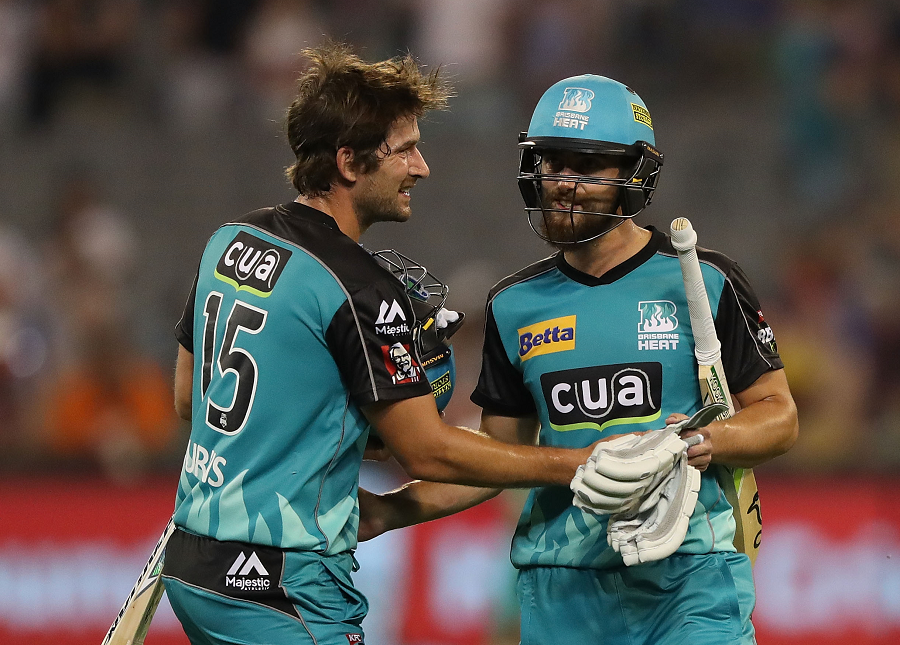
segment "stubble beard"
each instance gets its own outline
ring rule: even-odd
[[[543,205],[544,212],[541,222],[541,227],[545,236],[551,245],[559,249],[569,249],[596,238],[615,228],[623,219],[609,215],[578,211],[564,211],[552,210],[554,201],[559,199],[559,195],[552,195],[545,199]],[[612,206],[612,200],[598,200],[582,205],[586,210],[600,212],[602,208],[608,212]]]

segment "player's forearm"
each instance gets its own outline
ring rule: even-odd
[[[714,451],[712,462],[735,467],[754,467],[787,452],[796,440],[798,432],[798,421],[796,407],[792,399],[777,394],[755,402],[739,411],[734,417],[709,426],[711,439]]]
[[[416,479],[480,487],[519,488],[552,485],[568,486],[578,466],[584,463],[590,455],[590,448],[577,450],[517,445],[499,442],[471,430],[449,426],[443,432],[432,434],[418,445],[413,453],[402,454],[394,450],[395,455],[408,474]]]
[[[466,510],[498,495],[502,489],[498,488],[482,488],[418,480],[409,483],[395,490],[380,496],[385,509],[384,522],[384,531],[393,530],[441,518]]]

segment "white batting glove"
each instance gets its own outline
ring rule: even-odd
[[[449,325],[458,321],[460,317],[460,313],[456,311],[451,310],[441,307],[435,316],[435,326],[437,330],[446,329]]]
[[[573,505],[585,511],[601,515],[625,512],[638,506],[646,493],[656,488],[687,449],[687,444],[668,428],[647,433],[641,436],[629,434],[608,442],[598,444],[586,464],[578,468],[570,486],[574,494]]]
[[[622,555],[624,563],[628,566],[664,559],[675,552],[683,542],[697,501],[701,484],[700,472],[688,465],[686,455],[682,455],[677,465],[659,485],[644,499],[636,510],[612,516],[607,527],[607,539],[611,547]]]

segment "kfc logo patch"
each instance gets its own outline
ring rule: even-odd
[[[419,367],[409,350],[409,345],[405,345],[398,342],[388,346],[381,346],[384,362],[394,384],[409,383],[418,382],[421,378],[421,372]]]

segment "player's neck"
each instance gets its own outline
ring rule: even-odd
[[[342,233],[359,243],[361,235],[365,232],[360,223],[349,196],[345,192],[334,189],[329,193],[318,197],[298,196],[297,202],[318,210],[328,215],[334,219]]]
[[[567,263],[578,271],[598,278],[638,253],[649,241],[652,235],[650,231],[639,227],[629,220],[608,233],[595,240],[563,251]]]

